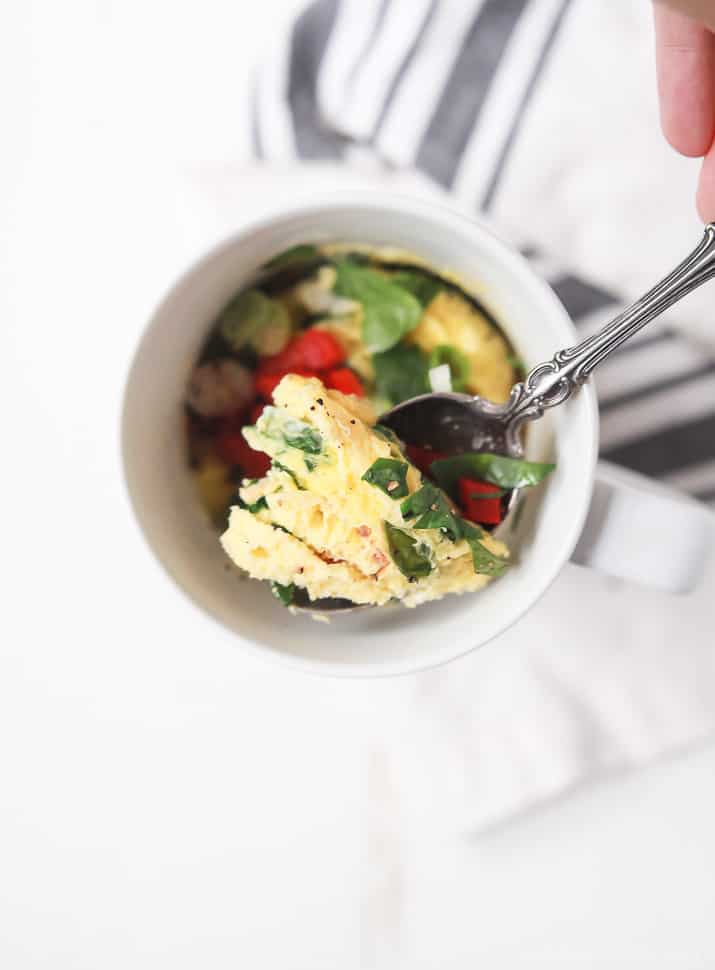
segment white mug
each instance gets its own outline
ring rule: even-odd
[[[151,549],[176,582],[193,601],[235,633],[238,643],[263,655],[270,655],[310,672],[356,676],[405,673],[443,663],[476,648],[504,631],[535,604],[568,560],[670,592],[686,591],[696,582],[709,549],[713,517],[703,506],[639,475],[597,463],[598,415],[594,390],[587,385],[571,400],[528,427],[527,458],[556,461],[557,469],[538,489],[527,490],[524,514],[502,526],[515,566],[481,592],[452,597],[414,609],[394,605],[334,618],[330,624],[317,623],[306,615],[290,615],[272,596],[267,584],[244,579],[226,568],[226,557],[200,506],[186,462],[182,404],[187,380],[211,323],[233,294],[271,257],[297,243],[343,241],[405,249],[427,260],[435,269],[452,271],[491,309],[528,367],[551,357],[556,350],[577,342],[575,327],[548,285],[537,277],[523,258],[477,222],[435,203],[379,192],[350,192],[321,199],[268,218],[239,232],[191,267],[169,292],[149,323],[133,361],[126,386],[122,431],[124,467],[132,505]]]

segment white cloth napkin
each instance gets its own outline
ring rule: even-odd
[[[701,231],[693,212],[692,192],[683,199],[684,180],[667,171],[676,158],[661,139],[657,118],[649,10],[638,0],[601,6],[582,0],[319,0],[306,7],[268,59],[258,78],[253,106],[253,132],[256,155],[271,163],[330,158],[363,170],[420,171],[470,211],[485,213],[533,257],[584,333],[595,329],[694,248]],[[703,289],[672,315],[712,343],[684,338],[667,322],[655,323],[599,369],[597,383],[603,416],[601,443],[603,457],[673,483],[707,501],[715,500],[715,363],[708,293]]]
[[[321,0],[308,6],[272,53],[259,77],[253,105],[255,151],[269,164],[330,159],[374,179],[410,179],[417,191],[447,191],[467,209],[481,208],[534,257],[583,329],[593,329],[680,259],[700,237],[688,180],[658,131],[649,9],[639,0],[604,5],[582,0],[450,0],[393,2]],[[428,815],[467,830],[495,824],[608,772],[646,763],[710,737],[715,727],[715,664],[709,627],[715,567],[692,596],[673,600],[569,567],[526,620],[478,654],[415,679],[413,690],[396,692],[392,744],[405,819]],[[689,490],[707,501],[715,500],[715,370],[709,292],[704,291],[644,336],[641,346],[601,368],[597,382],[602,406],[602,450],[610,458]]]

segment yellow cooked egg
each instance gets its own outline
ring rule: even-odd
[[[407,337],[407,341],[415,344],[428,354],[440,346],[453,346],[463,353],[469,362],[470,372],[466,382],[466,390],[474,394],[478,394],[492,401],[501,403],[507,400],[511,389],[517,378],[510,357],[510,349],[505,339],[487,319],[465,299],[454,292],[442,291],[430,302],[417,326]]]
[[[274,407],[266,407],[256,426],[243,430],[250,447],[269,454],[274,464],[265,477],[240,488],[242,507],[234,506],[221,543],[233,562],[255,578],[303,588],[312,600],[328,597],[343,598],[358,604],[382,604],[394,599],[410,607],[451,594],[479,590],[504,568],[508,551],[505,545],[477,527],[463,523],[454,537],[447,528],[416,527],[421,519],[412,510],[435,494],[428,511],[454,512],[447,498],[406,459],[397,440],[374,425],[375,415],[366,401],[326,389],[318,379],[287,375],[274,390]],[[487,573],[475,571],[475,561],[488,562]]]

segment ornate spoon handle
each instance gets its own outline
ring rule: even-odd
[[[715,275],[715,222],[706,225],[703,237],[696,249],[667,276],[610,322],[598,333],[569,348],[557,352],[552,359],[533,368],[522,383],[515,385],[503,415],[513,428],[523,421],[540,417],[546,409],[563,403],[586,381],[596,367],[623,343],[672,305]]]

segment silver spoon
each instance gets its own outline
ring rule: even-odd
[[[551,360],[537,365],[513,388],[506,404],[495,404],[480,397],[459,393],[434,393],[422,395],[403,402],[379,418],[380,424],[389,427],[404,442],[456,454],[472,451],[490,451],[517,458],[523,455],[521,430],[524,423],[541,417],[546,409],[562,404],[570,398],[590,376],[594,369],[620,346],[668,308],[715,275],[715,222],[705,226],[703,238],[693,252],[663,279],[594,335],[571,347],[558,351]],[[305,596],[297,601],[298,608],[313,613],[340,613],[368,608],[343,600],[320,600],[312,602]]]

